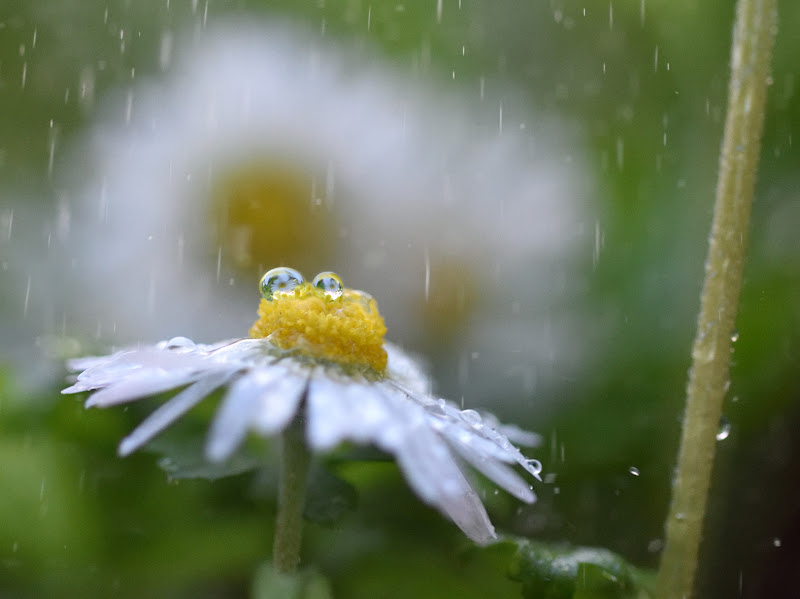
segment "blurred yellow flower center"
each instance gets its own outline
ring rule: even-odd
[[[337,229],[335,214],[315,199],[314,179],[320,176],[315,170],[301,170],[291,164],[265,159],[238,164],[220,169],[212,183],[212,200],[210,204],[210,218],[213,238],[209,244],[214,250],[213,259],[217,259],[217,247],[228,266],[249,277],[263,271],[263,265],[285,260],[302,267],[316,263],[335,248],[336,237],[327,232]],[[297,244],[296,239],[303,239],[305,243]]]
[[[305,282],[299,272],[283,267],[268,271],[261,280],[261,292],[263,297],[258,310],[259,317],[250,329],[250,338],[266,338],[281,349],[294,351],[307,356],[358,369],[370,369],[381,374],[385,371],[387,358],[383,343],[386,328],[374,299],[364,292],[344,288],[338,276],[331,272],[319,273],[312,283]]]

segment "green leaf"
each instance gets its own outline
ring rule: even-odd
[[[290,574],[279,572],[270,562],[262,564],[257,570],[254,578],[252,595],[253,599],[333,599],[329,583],[320,573],[313,569],[308,569]]]
[[[147,445],[147,450],[162,454],[158,461],[158,465],[165,471],[170,479],[190,479],[199,478],[211,480],[237,475],[263,466],[265,462],[264,457],[256,455],[244,447],[226,461],[218,463],[211,462],[206,459],[204,451],[204,442],[202,437],[196,437],[169,435],[161,435]]]
[[[522,594],[525,599],[646,599],[650,597],[650,584],[652,575],[633,566],[620,556],[604,548],[552,546],[520,539],[516,542],[517,550],[510,563],[509,577],[522,583]]]
[[[315,464],[309,473],[307,493],[303,516],[306,520],[325,526],[331,526],[337,523],[346,512],[354,510],[357,505],[358,494],[354,486],[333,474],[323,466]]]

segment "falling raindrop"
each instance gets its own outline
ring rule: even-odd
[[[776,548],[781,546],[781,539],[776,537],[776,538],[773,539],[772,543],[775,548],[776,546]]]
[[[721,441],[727,439],[730,434],[731,428],[730,422],[728,421],[727,417],[723,415],[720,420],[719,428],[716,434],[716,440]]]
[[[639,477],[640,473],[639,469],[633,466],[630,466],[628,470],[631,475]]]
[[[737,329],[734,329],[734,330],[731,335],[731,341],[735,343],[738,339],[739,337],[739,333]]]

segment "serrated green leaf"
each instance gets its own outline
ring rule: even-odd
[[[650,597],[649,574],[630,564],[620,556],[604,548],[581,547],[573,548],[559,546],[555,547],[520,539],[517,543],[517,550],[511,561],[508,575],[523,584],[522,594],[525,599],[645,599]]]

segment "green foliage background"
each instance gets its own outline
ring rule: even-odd
[[[520,408],[502,415],[546,436],[540,459],[555,479],[537,487],[540,503],[523,508],[487,487],[487,503],[498,527],[543,541],[605,547],[643,568],[656,566],[675,452],[710,218],[725,99],[733,3],[653,0],[607,2],[486,0],[443,1],[441,23],[436,19],[436,2],[300,1],[167,2],[7,0],[0,13],[0,213],[19,189],[27,190],[31,213],[48,211],[56,197],[49,171],[51,145],[58,150],[93,121],[96,106],[64,98],[90,69],[97,98],[131,78],[157,72],[160,34],[240,13],[307,23],[333,39],[366,44],[376,59],[412,69],[419,77],[472,94],[481,81],[516,88],[531,110],[552,110],[566,116],[585,140],[601,203],[595,209],[605,241],[596,263],[587,254],[579,285],[586,290],[577,309],[588,316],[585,342],[600,351],[583,379],[566,381],[533,413],[530,398],[512,398]],[[119,461],[114,446],[138,418],[134,411],[84,412],[77,399],[58,396],[64,372],[54,372],[45,386],[31,392],[10,357],[0,379],[0,595],[15,597],[235,597],[249,594],[256,569],[270,551],[274,482],[268,474],[244,474],[217,481],[168,479],[147,453]],[[800,4],[786,0],[780,3],[780,22],[730,391],[726,411],[732,434],[721,443],[701,568],[703,597],[779,597],[800,554],[798,395],[800,241],[795,231],[800,214],[798,57],[800,42],[791,25],[800,22]],[[502,552],[474,551],[453,527],[414,498],[390,462],[334,463],[333,469],[358,490],[358,504],[332,527],[310,524],[305,551],[339,597],[518,597],[523,586],[507,577]],[[24,284],[5,275],[9,240],[0,241],[0,332],[10,339],[23,315]],[[436,366],[448,357],[429,356]]]

